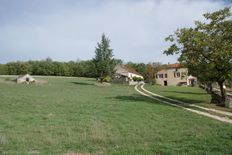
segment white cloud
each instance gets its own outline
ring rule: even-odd
[[[46,5],[45,1],[38,4],[41,4],[35,10],[31,9],[22,11],[23,9],[15,10],[18,14],[17,19],[10,15],[8,19],[4,18],[4,24],[0,26],[0,62],[5,62],[15,60],[42,59],[48,56],[56,60],[60,60],[64,61],[78,59],[91,59],[94,55],[94,49],[102,33],[105,32],[111,39],[111,45],[114,50],[115,57],[120,58],[126,61],[144,62],[155,61],[160,61],[164,63],[176,61],[176,56],[168,57],[162,54],[164,49],[169,45],[163,39],[180,27],[193,26],[193,21],[197,19],[202,19],[202,13],[216,10],[226,6],[222,1],[198,0],[161,0],[127,1],[116,1],[110,0],[100,4],[94,3],[83,4],[81,3],[74,3],[70,5],[62,3],[59,5],[56,3],[55,7],[48,7],[43,10],[39,8]],[[31,5],[27,3],[27,8]]]

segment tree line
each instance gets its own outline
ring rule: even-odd
[[[0,64],[0,75],[18,75],[29,74],[33,75],[52,76],[88,77],[94,78],[98,78],[102,82],[104,78],[108,77],[112,77],[115,71],[114,69],[117,64],[123,64],[123,60],[119,59],[113,58],[113,49],[110,48],[110,40],[104,33],[101,37],[101,41],[97,43],[97,46],[95,50],[95,56],[92,60],[75,61],[63,62],[53,61],[50,57],[44,60],[36,61],[29,60],[31,61],[21,61],[11,62],[4,64]],[[146,82],[151,83],[155,83],[155,75],[157,71],[161,68],[162,64],[158,62],[148,63],[149,64],[141,63],[137,63],[129,62],[124,64],[126,67],[131,68],[135,70],[143,76]]]
[[[65,76],[86,77],[95,77],[96,75],[94,66],[93,61],[89,60],[84,61],[80,61],[74,62],[75,61],[64,62],[52,61],[52,59],[48,58],[46,60],[36,61],[23,61],[25,62],[20,61],[14,62],[10,62],[5,64],[1,64],[0,67],[0,74],[5,75],[17,75],[30,74],[35,75],[54,76]]]
[[[48,59],[37,61],[39,60],[21,61],[11,62],[4,64],[0,64],[0,75],[21,75],[26,74],[48,76],[58,76],[89,77],[94,78],[98,77],[96,69],[94,62],[94,60],[88,60],[74,61],[64,62],[54,61],[50,58],[46,58]],[[144,76],[146,82],[152,82],[154,80],[156,72],[157,72],[162,65],[163,64],[156,62],[150,63],[144,64],[146,63],[140,63],[126,62],[128,63],[124,63],[125,66],[129,68],[133,68],[135,70],[143,76]],[[114,60],[116,64],[123,64],[122,60],[118,59]]]

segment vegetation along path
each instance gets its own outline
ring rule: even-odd
[[[145,89],[144,86],[146,84],[141,84],[143,85],[137,85],[135,86],[135,90],[144,96],[146,96],[153,99],[167,104],[173,106],[185,109],[186,110],[196,113],[200,115],[206,116],[211,118],[217,120],[228,123],[232,124],[232,118],[231,120],[232,113],[228,112],[226,112],[214,109],[202,107],[197,105],[184,103],[184,102],[172,99],[156,94]]]

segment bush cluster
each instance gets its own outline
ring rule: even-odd
[[[143,78],[139,77],[133,77],[133,81],[139,81],[137,82],[143,81]]]

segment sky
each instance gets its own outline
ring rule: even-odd
[[[232,2],[228,0],[134,0],[0,0],[0,63],[6,63],[12,61],[43,60],[48,57],[57,61],[84,60],[88,60],[93,58],[95,54],[95,47],[100,40],[103,33],[107,35],[111,41],[110,43],[115,58],[121,59],[125,62],[129,61],[146,63],[151,62],[172,63],[176,62],[178,56],[167,56],[162,53],[170,44],[163,39],[171,34],[178,28],[194,26],[194,20],[203,20],[202,14],[208,12],[212,12],[227,6],[232,6]]]

